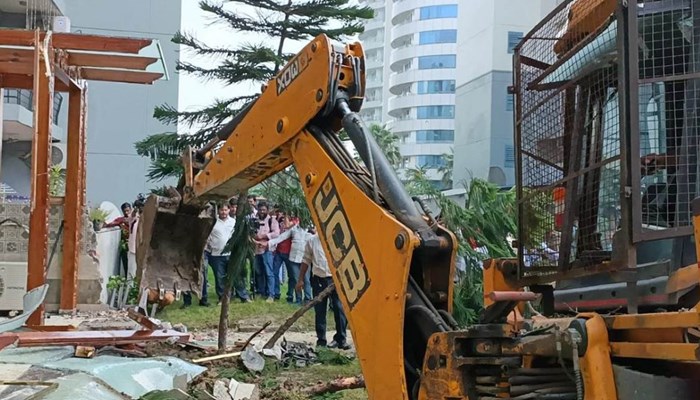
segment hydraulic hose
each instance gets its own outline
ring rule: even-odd
[[[410,197],[405,190],[401,182],[382,151],[358,114],[352,111],[346,99],[338,96],[337,109],[342,117],[342,125],[356,148],[361,158],[370,169],[370,173],[376,174],[377,184],[390,209],[399,221],[404,224],[418,234],[425,245],[439,246],[439,238],[428,225]]]

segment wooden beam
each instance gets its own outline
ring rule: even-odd
[[[0,87],[7,89],[25,89],[29,90],[33,89],[34,80],[31,75],[5,74],[0,74]]]
[[[57,49],[123,53],[138,54],[140,50],[152,44],[153,39],[114,37],[98,35],[67,33],[53,33],[52,37],[53,47]],[[33,46],[37,42],[34,37],[34,31],[15,29],[2,29],[0,32],[0,45],[7,46]]]
[[[4,48],[0,47],[0,61],[28,62],[32,63],[34,58],[33,52],[34,53],[33,49],[29,48],[24,49],[12,48]]]
[[[0,74],[10,74],[31,75],[33,72],[33,63],[30,59],[25,62],[19,61],[6,61],[0,60]]]
[[[131,56],[91,53],[82,53],[70,52],[68,58],[68,62],[70,66],[87,67],[110,68],[117,68],[133,70],[144,70],[152,64],[158,61],[158,58],[152,57]]]
[[[146,84],[151,84],[162,77],[162,73],[132,71],[108,69],[86,68],[81,68],[81,78],[86,80],[103,81],[127,83]]]
[[[77,305],[78,266],[80,243],[80,233],[82,229],[83,215],[83,181],[85,130],[85,94],[81,87],[72,87],[69,94],[67,144],[67,161],[64,210],[63,216],[64,222],[63,250],[60,301],[60,311],[74,311]]]
[[[72,87],[82,87],[69,73],[64,70],[59,66],[55,64],[54,66],[55,84],[55,90],[62,92],[70,92]]]
[[[40,46],[35,47],[34,66],[34,136],[32,142],[31,195],[28,263],[27,288],[28,291],[43,285],[46,280],[47,267],[49,199],[49,164],[51,149],[51,135],[53,108],[53,74],[46,70],[47,64],[51,67],[51,62],[46,63]],[[43,325],[44,308],[43,303],[30,317],[28,321],[28,325]],[[38,30],[35,35],[35,41],[39,43],[39,35]],[[48,55],[52,53],[51,44],[49,43]]]

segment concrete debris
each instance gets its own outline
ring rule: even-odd
[[[231,398],[227,384],[223,381],[219,380],[214,383],[213,390],[213,395],[216,400],[231,400]]]
[[[44,399],[124,399],[124,394],[130,398],[138,398],[155,390],[166,391],[185,388],[190,381],[207,370],[174,357],[162,357],[138,359],[97,355],[90,359],[79,359],[73,357],[75,349],[71,347],[57,347],[53,348],[9,348],[0,352],[0,371],[10,364],[14,366],[8,370],[17,371],[21,376],[6,376],[14,380],[38,380],[58,383],[59,387]],[[0,398],[7,398],[8,391],[15,392],[15,388],[0,388]],[[21,368],[15,367],[18,363],[32,366],[23,374]],[[38,374],[29,372],[38,369],[50,372]],[[11,397],[20,400],[27,397]],[[32,388],[26,388],[27,393]]]
[[[232,378],[229,383],[229,391],[230,397],[234,400],[259,400],[259,392],[256,385],[252,384],[244,383],[239,382]]]
[[[252,384],[238,382],[237,380],[233,379],[229,380],[225,379],[215,381],[213,388],[213,397],[217,400],[260,400],[260,394],[256,385]]]
[[[25,325],[25,324],[33,312],[43,303],[47,293],[49,285],[45,284],[34,289],[24,294],[23,301],[23,313],[13,318],[5,319],[0,320],[0,332],[7,332],[15,330]]]
[[[188,333],[188,329],[187,328],[184,324],[178,323],[179,324],[174,324],[172,327],[173,330],[183,333]]]
[[[186,374],[182,374],[180,375],[176,375],[173,379],[173,386],[175,389],[179,389],[185,391],[187,390],[189,380],[190,380],[189,376]]]
[[[273,348],[269,349],[263,349],[262,351],[263,355],[269,357],[273,357],[279,361],[283,360],[282,359],[283,353],[282,349],[279,345],[275,345]]]
[[[243,363],[248,370],[252,371],[259,372],[263,370],[265,365],[265,360],[254,348],[249,346],[242,352],[241,357]]]

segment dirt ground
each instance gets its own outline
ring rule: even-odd
[[[204,364],[209,369],[192,383],[189,393],[196,398],[208,398],[201,392],[211,393],[216,380],[235,379],[240,382],[256,384],[259,389],[261,400],[347,399],[358,400],[367,398],[364,389],[348,390],[316,397],[309,397],[302,392],[306,388],[335,379],[362,375],[354,350],[338,351],[321,348],[318,352],[318,363],[303,367],[284,367],[274,359],[266,358],[265,370],[258,373],[249,372],[237,357]],[[215,353],[218,332],[216,328],[218,321],[219,307],[194,307],[182,310],[176,304],[156,316],[171,325],[181,324],[187,327],[193,342],[210,349],[206,351],[194,348],[182,348],[166,343],[148,345],[143,351],[150,356],[174,356],[188,361]],[[274,333],[278,326],[294,311],[296,306],[276,303],[271,305],[261,302],[250,304],[232,304],[230,311],[230,328],[227,341],[230,346],[246,340],[267,321],[271,322],[271,326],[250,342],[259,350]],[[105,311],[78,314],[74,316],[50,315],[46,322],[51,325],[73,325],[81,329],[138,329],[137,325],[127,317],[125,312]],[[312,328],[313,309],[293,328],[283,336],[288,342],[303,343],[313,347],[316,341],[316,335]],[[348,339],[352,345],[352,337],[348,331]],[[328,338],[332,337],[333,331],[328,331]],[[330,322],[329,329],[334,327]]]

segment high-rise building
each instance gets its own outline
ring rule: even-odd
[[[363,33],[359,36],[364,46],[366,65],[366,81],[365,100],[360,114],[367,124],[382,124],[386,121],[388,97],[385,92],[385,86],[388,81],[390,69],[384,67],[390,56],[390,48],[387,44],[390,37],[390,32],[387,28],[386,21],[391,9],[391,0],[362,0],[363,5],[370,7],[374,12],[374,17],[365,23]]]
[[[364,32],[360,37],[367,51],[367,97],[362,114],[367,121],[383,123],[400,138],[400,149],[404,158],[400,174],[411,168],[423,168],[436,186],[442,186],[442,167],[447,166],[446,154],[454,154],[453,179],[457,187],[462,180],[472,177],[487,178],[500,185],[512,185],[514,177],[514,151],[512,138],[513,102],[507,91],[512,79],[512,50],[526,32],[563,0],[364,0],[363,3],[375,9],[375,18],[366,23]]]
[[[513,143],[513,96],[508,93],[508,87],[512,85],[512,57],[514,48],[525,34],[530,30],[563,0],[492,0],[488,1],[472,0],[461,0],[460,4],[457,61],[458,69],[455,107],[457,111],[455,123],[454,162],[453,176],[456,187],[472,177],[486,179],[500,186],[513,186],[515,177],[515,151]]]
[[[391,27],[391,38],[389,42],[391,53],[387,66],[391,73],[387,87],[390,95],[388,102],[389,127],[400,139],[400,150],[403,156],[402,172],[409,168],[422,168],[426,170],[428,177],[438,185],[442,182],[440,168],[444,167],[446,162],[444,155],[451,152],[455,129],[455,88],[457,69],[457,56],[458,0],[402,0],[393,2],[387,25]]]

